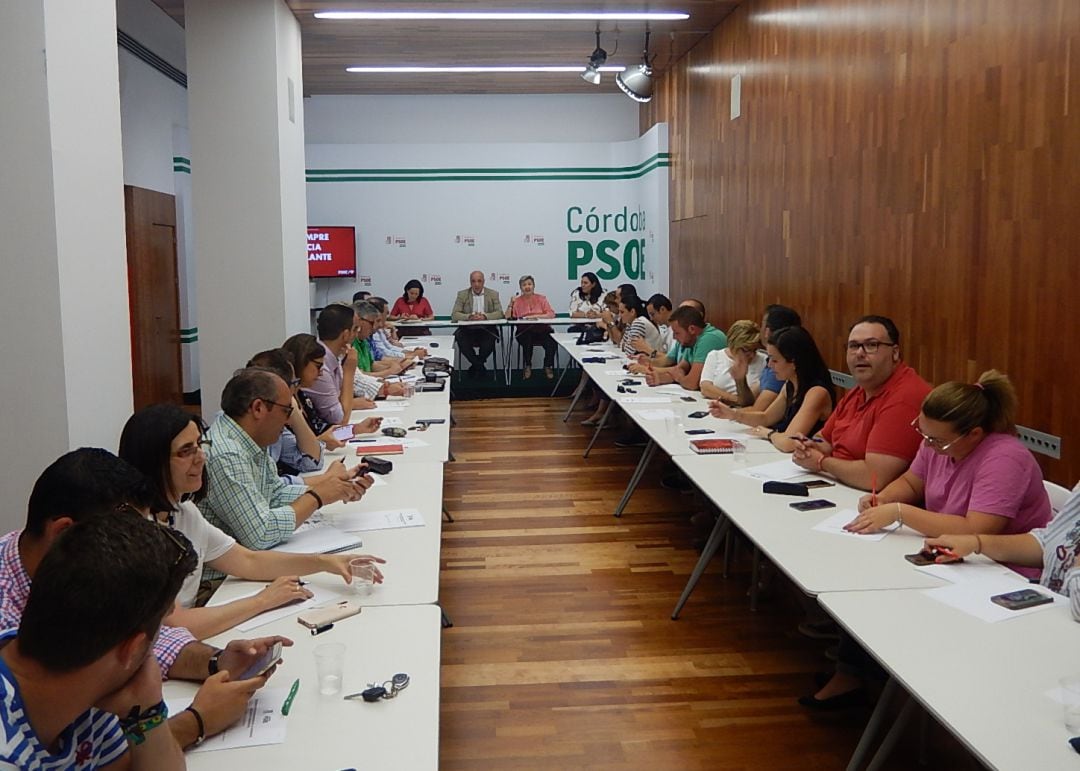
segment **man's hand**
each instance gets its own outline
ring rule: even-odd
[[[638,338],[632,341],[632,347],[637,351],[643,354],[647,354],[651,353],[652,349],[643,338]]]
[[[355,398],[352,405],[354,410],[362,410],[373,409],[376,405],[373,400],[362,398]]]
[[[352,577],[349,563],[354,560],[361,560],[374,566],[374,583],[378,584],[383,582],[383,575],[376,565],[385,564],[385,560],[377,556],[364,554],[327,554],[321,556],[323,564],[322,572],[340,575],[347,583],[351,583]]]
[[[796,443],[792,456],[793,462],[802,467],[814,472],[820,472],[822,468],[823,459],[828,456],[820,449],[820,444],[811,440],[806,438],[792,437]]]
[[[628,366],[628,372],[632,374],[644,374],[652,372],[652,366],[646,363],[633,363]]]
[[[651,386],[655,386],[667,383],[672,382],[665,373],[649,367],[645,373],[645,380],[647,385]]]
[[[385,386],[386,396],[400,396],[404,394],[404,384],[397,382],[393,383],[386,383]]]
[[[374,433],[378,431],[384,418],[380,417],[372,417],[365,419],[358,423],[352,425],[353,436]]]
[[[243,716],[251,696],[265,685],[273,669],[263,675],[245,680],[232,680],[229,671],[221,671],[207,679],[198,690],[191,705],[203,719],[205,733],[207,737],[220,733],[240,720]]]
[[[293,641],[283,636],[272,636],[248,640],[240,639],[230,641],[220,655],[218,661],[219,670],[225,670],[237,676],[243,673],[277,642],[281,642],[284,647],[292,647]]]
[[[328,430],[316,437],[319,441],[323,443],[328,450],[335,450],[345,446],[345,442],[339,439],[334,435],[334,431],[341,426],[331,426]]]
[[[124,719],[136,705],[140,712],[156,705],[162,700],[162,674],[156,658],[148,653],[144,661],[123,686],[102,698],[95,706]]]
[[[708,404],[710,414],[714,417],[731,420],[735,420],[736,411],[732,408],[719,400],[712,400]]]
[[[366,485],[360,484],[361,477],[355,477],[347,476],[346,478],[328,477],[324,474],[323,478],[311,487],[323,502],[324,505],[341,501],[348,502],[359,500],[370,484],[370,479]]]
[[[351,345],[349,345],[346,350],[346,354],[342,363],[343,373],[348,373],[350,380],[353,373],[354,373],[358,365],[358,353],[355,347]]]

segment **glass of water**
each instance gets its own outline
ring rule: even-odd
[[[344,662],[346,649],[346,645],[339,643],[328,643],[317,646],[314,650],[317,678],[320,694],[326,696],[330,696],[339,693],[342,687]]]

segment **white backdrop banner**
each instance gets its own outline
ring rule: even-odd
[[[307,195],[309,225],[351,225],[357,228],[357,279],[317,279],[312,301],[318,307],[335,300],[350,300],[354,292],[365,288],[394,302],[409,279],[420,279],[437,316],[449,316],[456,292],[468,286],[468,273],[482,270],[488,287],[499,291],[504,306],[518,290],[518,277],[528,273],[536,278],[536,291],[546,295],[557,313],[566,314],[571,293],[586,270],[597,273],[606,291],[623,282],[635,283],[642,298],[668,287],[668,168],[671,164],[666,124],[659,124],[637,140],[613,143],[385,145],[307,145]]]

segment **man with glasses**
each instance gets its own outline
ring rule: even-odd
[[[922,402],[931,389],[929,384],[901,360],[899,331],[893,321],[887,317],[870,315],[860,319],[850,328],[847,346],[847,362],[856,384],[841,400],[817,436],[798,443],[793,455],[794,462],[811,471],[829,474],[849,486],[865,490],[881,489],[905,472],[918,450],[921,437],[911,429],[911,421],[918,416]]]
[[[373,407],[373,403],[354,404],[354,379],[358,364],[357,351],[352,345],[357,333],[359,322],[351,306],[337,303],[326,306],[319,314],[316,325],[319,341],[325,349],[325,357],[319,377],[311,387],[305,389],[319,417],[328,423],[338,425],[348,422],[351,410]]]
[[[358,366],[355,371],[353,384],[354,394],[364,405],[354,402],[354,408],[359,409],[371,407],[376,398],[394,395],[399,396],[405,391],[400,383],[387,383],[379,378],[400,374],[412,364],[412,358],[376,359],[372,347],[375,332],[381,323],[382,315],[377,304],[372,300],[352,304],[356,317],[356,333],[352,345],[358,356]],[[377,372],[379,376],[374,376],[368,372]]]
[[[268,370],[253,367],[238,371],[225,386],[221,400],[222,412],[206,433],[210,443],[206,464],[209,480],[206,496],[198,505],[205,518],[249,549],[262,550],[283,542],[320,507],[333,502],[358,500],[371,484],[370,477],[362,474],[325,475],[311,486],[285,484],[266,448],[276,442],[294,409],[291,390],[279,376]],[[203,578],[213,580],[221,576],[206,568]]]

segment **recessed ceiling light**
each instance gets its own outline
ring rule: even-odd
[[[471,12],[463,11],[447,12],[425,11],[324,11],[314,13],[315,18],[333,20],[454,20],[535,21],[569,20],[576,21],[678,21],[689,19],[689,14],[682,12]]]
[[[358,66],[345,68],[348,72],[369,74],[374,73],[553,73],[582,73],[587,69],[583,66]],[[599,71],[610,72],[623,72],[626,68],[622,66],[599,67]]]

